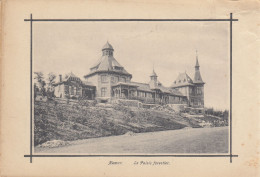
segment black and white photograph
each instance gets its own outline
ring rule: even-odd
[[[79,153],[102,154],[134,154],[225,153],[229,153],[229,81],[228,24],[223,22],[91,22],[65,23],[61,22],[34,23],[33,44],[33,87],[34,153]]]
[[[4,0],[0,3],[1,9],[1,32],[0,86],[0,176],[47,176],[140,177],[176,176],[193,177],[259,176],[260,143],[259,124],[259,63],[259,27],[258,20],[260,3],[254,0],[242,1],[231,0],[205,1],[201,0],[193,1],[166,0],[118,1],[111,0],[99,1],[82,0],[78,1],[26,0]]]

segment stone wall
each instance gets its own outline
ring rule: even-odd
[[[137,100],[133,100],[121,99],[115,99],[111,100],[111,103],[114,103],[119,104],[124,106],[137,107],[141,107],[142,105],[142,103],[141,102]]]

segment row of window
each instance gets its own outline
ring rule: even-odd
[[[200,106],[203,105],[201,101],[202,100],[199,100],[191,99],[191,103],[194,105]]]
[[[64,85],[64,88],[65,94],[74,95],[80,95],[81,91],[81,88],[76,88],[78,87],[72,86]]]
[[[105,50],[103,51],[103,55],[113,56],[113,51]]]
[[[198,87],[196,88],[190,88],[190,94],[193,94],[195,91],[195,94],[200,95],[202,94],[202,88]]]
[[[181,97],[174,97],[170,96],[170,101],[183,101]]]
[[[122,82],[126,82],[126,77],[112,76],[111,79],[112,84],[113,83]],[[101,75],[101,82],[104,83],[108,82],[109,81],[109,77],[106,75]]]
[[[153,98],[154,96],[152,93],[140,91],[137,91],[137,95],[138,97],[142,97]]]
[[[184,84],[186,81],[186,79],[184,79],[182,80],[174,81],[174,84],[183,82]],[[190,81],[189,77],[187,80],[188,81]]]
[[[155,94],[148,92],[138,91],[137,94],[138,98],[139,97],[154,98]],[[172,101],[176,100],[174,101],[182,101],[182,98],[181,97],[177,97],[169,96],[170,100]],[[156,98],[160,98],[160,95],[158,94],[156,94]]]

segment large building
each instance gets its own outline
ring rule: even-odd
[[[117,99],[125,99],[138,100],[144,103],[153,104],[185,104],[192,107],[201,108],[204,106],[204,83],[202,80],[199,69],[198,58],[196,58],[195,75],[193,80],[185,73],[179,75],[171,87],[164,87],[158,79],[158,77],[154,70],[152,72],[150,76],[150,81],[147,83],[140,83],[131,81],[132,75],[126,71],[124,67],[114,58],[114,50],[111,44],[107,42],[102,49],[102,56],[97,63],[90,68],[90,72],[83,77],[87,80],[83,83],[79,78],[72,73],[67,76],[65,80],[62,80],[62,76],[60,76],[60,82],[55,84],[55,97],[84,97],[90,99],[95,99],[101,102],[108,102]]]
[[[81,81],[81,79],[80,78],[76,76],[71,72],[64,77],[66,78],[62,78],[62,75],[59,75],[59,82],[53,84],[55,89],[54,90],[54,95],[59,98],[74,98],[76,99],[81,97],[82,98],[91,99],[95,99],[95,95],[96,87],[91,83],[85,81]]]
[[[196,61],[194,79],[192,80],[185,71],[185,73],[183,73],[179,74],[177,78],[172,85],[171,88],[176,89],[182,93],[182,95],[186,96],[188,101],[188,105],[191,107],[200,108],[204,107],[204,84],[205,84],[202,79],[200,72],[200,68],[198,60],[198,55],[196,55]]]

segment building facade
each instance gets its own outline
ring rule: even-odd
[[[205,84],[202,79],[200,72],[200,68],[198,60],[198,55],[196,55],[196,61],[194,79],[192,80],[185,71],[185,73],[180,73],[177,78],[171,86],[172,89],[176,89],[182,93],[183,95],[187,97],[188,102],[188,106],[196,108],[203,108],[204,106],[204,84]]]
[[[62,75],[59,75],[59,82],[53,84],[54,88],[54,93],[55,97],[62,98],[69,98],[76,99],[80,98],[91,99],[95,99],[95,97],[96,87],[90,83],[81,81],[81,79],[73,74],[74,73],[72,73],[67,74],[63,80]]]
[[[102,55],[98,62],[90,68],[90,72],[83,77],[87,80],[83,82],[76,76],[71,74],[63,81],[61,78],[59,82],[55,84],[55,97],[65,97],[66,95],[77,94],[79,98],[80,96],[90,99],[95,99],[101,102],[108,102],[115,99],[123,99],[138,100],[144,103],[151,104],[184,104],[193,107],[203,108],[204,104],[204,83],[201,77],[199,68],[198,57],[196,58],[195,75],[193,80],[185,73],[180,74],[171,87],[164,87],[158,79],[157,73],[153,70],[150,76],[150,81],[147,83],[132,82],[132,75],[126,71],[124,67],[114,58],[114,50],[111,44],[107,42],[102,49]],[[73,87],[76,91],[70,91]]]

